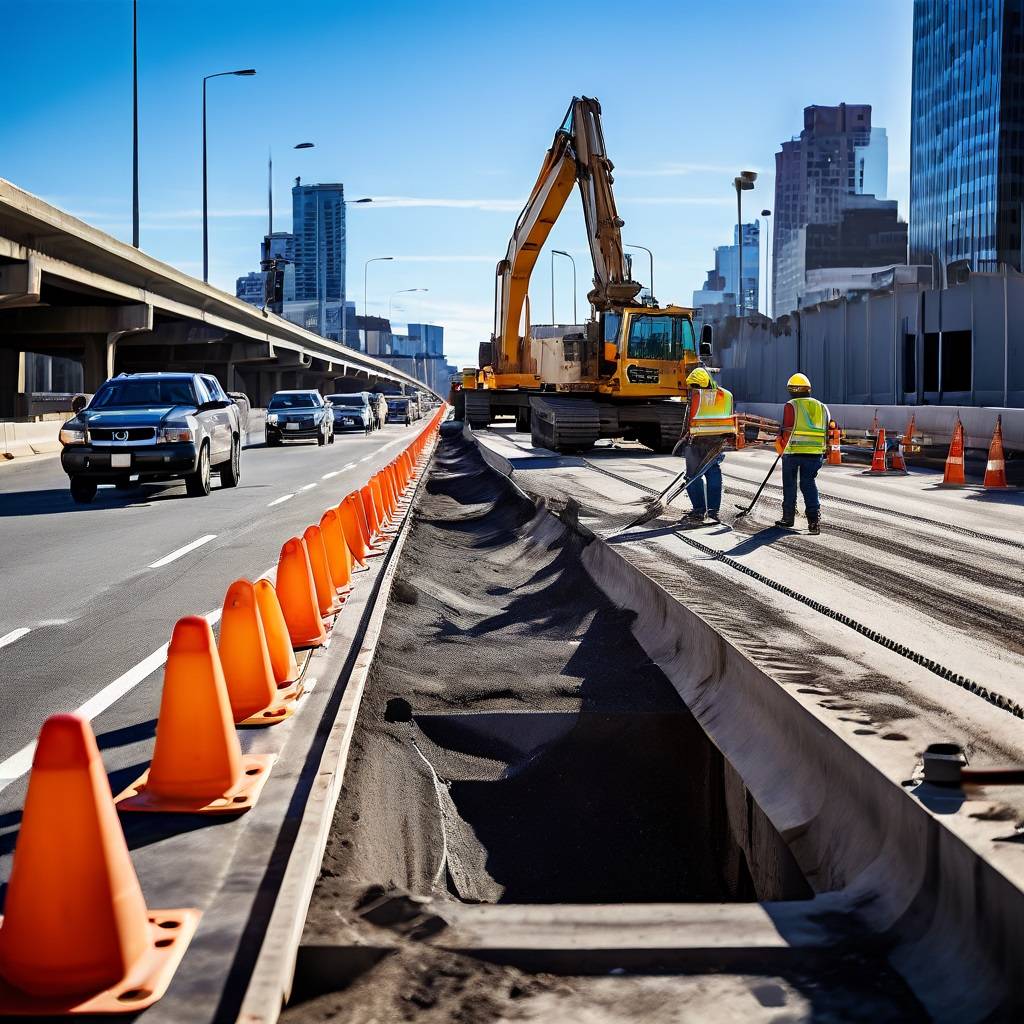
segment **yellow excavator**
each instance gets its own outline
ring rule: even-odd
[[[463,370],[462,411],[472,427],[483,427],[500,415],[515,415],[518,430],[530,430],[534,445],[562,452],[587,450],[600,438],[622,437],[642,443],[656,451],[670,451],[679,437],[685,413],[686,376],[695,365],[711,356],[710,328],[706,328],[698,345],[691,309],[677,306],[659,307],[652,295],[638,301],[641,285],[631,278],[613,195],[613,166],[606,153],[598,100],[576,96],[557,131],[528,200],[516,222],[505,258],[496,265],[495,327],[490,341],[480,345],[479,367]],[[528,293],[531,275],[542,248],[575,184],[579,187],[594,270],[593,287],[588,296],[592,312],[587,324],[556,337],[532,337]]]

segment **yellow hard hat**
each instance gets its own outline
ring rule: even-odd
[[[711,378],[707,371],[702,367],[698,366],[689,373],[686,379],[687,385],[703,388],[711,387]]]
[[[805,374],[798,372],[790,377],[787,383],[788,390],[811,390],[811,383]]]

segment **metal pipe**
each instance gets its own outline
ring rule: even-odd
[[[138,65],[137,26],[138,0],[133,0],[133,247],[140,248],[139,171],[139,135],[138,112]]]

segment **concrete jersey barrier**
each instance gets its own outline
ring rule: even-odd
[[[888,432],[903,434],[912,416],[915,420],[915,436],[924,436],[927,443],[949,445],[958,415],[964,426],[965,447],[987,451],[998,419],[1001,415],[1004,450],[1024,451],[1024,408],[973,407],[838,405],[829,405],[829,409],[838,426],[845,430],[870,430],[875,419]],[[737,403],[739,411],[781,421],[784,402],[776,403]]]
[[[59,439],[59,431],[63,421],[45,421],[34,423],[0,422],[0,456],[6,459],[59,452],[61,447]]]

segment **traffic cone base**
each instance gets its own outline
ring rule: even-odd
[[[241,755],[241,774],[238,781],[221,795],[211,799],[164,796],[147,790],[148,770],[114,799],[118,810],[125,812],[193,813],[202,814],[237,814],[249,810],[257,801],[264,785],[269,777],[276,755]]]
[[[151,939],[151,947],[129,970],[117,984],[101,992],[80,997],[58,996],[34,996],[0,980],[0,1016],[42,1016],[137,1013],[159,1001],[165,993],[182,958],[198,926],[201,914],[193,909],[148,910],[146,923]]]
[[[277,724],[292,716],[295,710],[295,704],[304,691],[304,684],[300,681],[277,688],[274,700],[264,708],[235,723],[239,726],[269,726]]]

